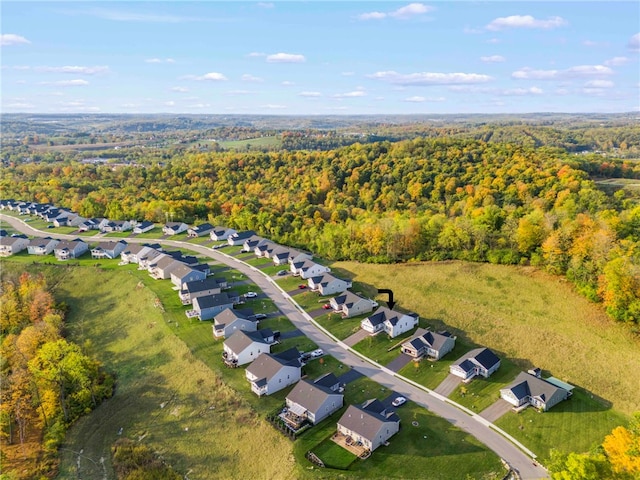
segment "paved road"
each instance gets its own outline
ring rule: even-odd
[[[273,300],[277,307],[294,325],[328,354],[385,387],[390,389],[424,407],[475,437],[520,473],[522,480],[549,478],[546,470],[493,428],[485,419],[475,414],[471,415],[458,408],[436,393],[416,386],[398,377],[391,371],[381,366],[365,360],[347,348],[343,342],[337,342],[313,323],[311,318],[280,289],[270,277],[266,277],[263,273],[233,257],[200,245],[185,242],[168,240],[158,240],[163,245],[185,248],[185,247],[231,266],[247,276],[265,293]],[[0,219],[10,224],[17,230],[30,235],[72,239],[76,236],[37,231],[17,218],[0,214]],[[129,243],[149,243],[151,239],[126,238]]]

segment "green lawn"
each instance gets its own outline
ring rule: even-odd
[[[432,361],[424,359],[419,362],[411,362],[401,369],[399,374],[420,384],[430,389],[434,389],[448,376],[450,365],[455,362],[466,353],[473,348],[460,342],[456,342],[455,348],[439,361]]]
[[[295,290],[299,284],[307,284],[306,280],[302,279],[298,276],[294,276],[290,274],[283,277],[279,277],[276,282],[284,291],[288,291]]]
[[[333,313],[324,314],[315,319],[318,323],[334,335],[338,339],[343,340],[359,330],[362,319],[366,318],[367,314],[351,318],[342,318],[340,314]]]
[[[275,331],[285,332],[290,331],[295,329],[295,327],[291,321],[287,318],[283,316],[277,316],[279,317],[269,318],[260,321],[259,328],[269,328]]]
[[[604,403],[581,389],[576,388],[572,397],[566,401],[559,403],[547,412],[539,413],[534,408],[528,408],[520,413],[509,412],[494,423],[499,426],[519,440],[539,456],[543,463],[549,459],[549,451],[553,448],[566,452],[585,452],[602,443],[603,439],[617,426],[626,424],[627,420],[625,416],[611,409],[610,404]]]
[[[415,334],[415,329],[394,338],[390,338],[384,332],[373,336],[369,336],[352,347],[357,351],[381,365],[385,365],[395,358],[401,353],[400,344]]]

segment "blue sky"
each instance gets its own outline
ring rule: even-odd
[[[627,112],[640,110],[640,1],[573,2],[369,2],[311,2],[123,1],[30,2],[1,2],[2,112],[69,113],[333,114],[486,113],[560,112]]]

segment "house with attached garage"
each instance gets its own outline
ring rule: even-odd
[[[215,227],[209,232],[210,239],[214,241],[218,241],[227,240],[230,235],[237,233],[234,229],[222,227]]]
[[[116,242],[101,242],[96,245],[91,251],[92,258],[100,258],[98,259],[106,258],[113,259],[121,255],[121,254],[127,247],[127,243],[123,240]]]
[[[154,229],[155,228],[155,224],[153,222],[149,221],[141,221],[143,222],[137,224],[133,229],[133,233],[138,234],[148,232]]]
[[[305,260],[300,261],[291,263],[290,268],[291,273],[295,276],[299,276],[303,279],[308,279],[322,274],[330,271],[329,267],[316,263],[310,260]]]
[[[260,243],[254,247],[254,253],[257,257],[266,258],[270,258],[270,257],[274,250],[278,248],[278,245],[274,243],[269,241],[264,242]]]
[[[184,263],[170,255],[166,255],[166,256],[157,261],[155,265],[149,268],[149,272],[151,277],[155,279],[169,279],[172,272]]]
[[[170,278],[172,283],[177,287],[181,289],[184,283],[196,281],[201,281],[207,278],[209,270],[208,265],[201,265],[205,268],[193,268],[198,266],[196,265],[190,265],[182,264],[170,271]]]
[[[500,390],[500,394],[501,398],[513,405],[516,410],[521,410],[530,405],[541,411],[545,411],[551,408],[560,402],[569,398],[572,394],[573,386],[552,377],[545,379],[536,376],[526,372],[521,372],[511,384],[505,388]]]
[[[2,236],[0,239],[0,256],[9,256],[24,250],[28,248],[30,240],[25,236]]]
[[[297,348],[293,348],[277,354],[262,353],[246,368],[245,373],[247,379],[251,385],[251,390],[259,396],[270,395],[297,382],[301,376],[301,369],[302,365],[300,359],[301,353]]]
[[[157,251],[159,254],[160,245],[151,246],[144,244],[129,244],[125,250],[121,254],[121,259],[123,263],[134,263],[138,264],[141,258],[146,258],[147,254],[151,251]]]
[[[181,301],[183,305],[191,304],[194,298],[221,293],[223,289],[227,288],[227,283],[225,279],[221,277],[213,278],[215,277],[207,277],[206,279],[191,281],[183,283],[179,295]]]
[[[489,348],[478,348],[470,351],[450,366],[450,373],[462,378],[466,383],[478,375],[487,378],[499,368],[500,364],[500,360]]]
[[[169,256],[159,248],[152,248],[145,252],[144,256],[138,254],[138,260],[139,270],[150,270],[161,260]]]
[[[255,247],[269,241],[257,235],[253,235],[245,240],[242,245],[242,252],[249,252],[254,251]]]
[[[286,413],[280,416],[283,420],[295,430],[299,429],[306,421],[314,425],[320,422],[338,410],[343,407],[344,396],[340,391],[340,384],[336,376],[332,373],[328,373],[314,380],[303,379],[298,382],[287,396],[285,400],[287,409]]]
[[[352,287],[352,281],[340,279],[329,273],[325,273],[320,275],[312,277],[308,279],[308,285],[311,290],[318,293],[323,296],[326,296],[343,292]]]
[[[223,346],[223,360],[226,365],[231,367],[235,367],[247,364],[253,362],[261,353],[270,353],[271,345],[275,344],[274,332],[270,329],[262,329],[251,332],[247,332],[240,330],[235,331],[231,336],[224,341]]]
[[[238,246],[243,245],[246,240],[256,235],[254,231],[250,230],[248,231],[236,232],[232,234],[228,235],[227,240],[228,244],[232,246]]]
[[[298,251],[299,250],[290,249],[288,261],[289,265],[290,264],[302,262],[306,260],[312,260],[312,255],[309,253]]]
[[[235,302],[237,302],[237,297],[235,298],[230,297],[226,292],[221,293],[208,296],[204,296],[195,298],[192,303],[193,309],[186,312],[187,317],[198,317],[201,321],[213,319],[219,313],[226,309],[232,309]]]
[[[48,237],[43,238],[34,238],[30,240],[27,249],[29,254],[34,255],[47,255],[52,253],[55,247],[61,241]]]
[[[372,300],[360,296],[349,291],[345,291],[345,292],[331,299],[329,303],[334,312],[341,314],[343,318],[349,318],[374,311],[372,310],[378,307],[378,303]]]
[[[339,434],[349,437],[353,443],[360,444],[365,448],[372,452],[380,446],[386,443],[393,435],[399,431],[400,425],[400,417],[392,410],[387,410],[379,400],[375,399],[370,399],[360,406],[354,405],[350,405],[337,423],[337,430]]]
[[[175,235],[187,231],[189,227],[186,223],[180,222],[167,222],[163,228],[163,235]]]
[[[416,335],[405,342],[401,346],[401,351],[417,360],[427,357],[434,360],[438,360],[451,351],[455,346],[456,337],[447,332],[434,332],[422,330]]]
[[[288,264],[288,261],[291,249],[287,247],[281,246],[277,246],[271,253],[271,258],[275,266],[276,265],[283,265]]]
[[[74,239],[76,240],[62,241],[54,248],[54,254],[57,260],[66,260],[78,258],[89,250],[88,244],[81,239]]]
[[[257,330],[259,322],[256,318],[252,309],[237,309],[227,308],[214,316],[213,332],[214,338],[228,338],[237,331],[253,332]]]
[[[418,325],[419,319],[418,315],[414,313],[406,314],[391,310],[389,308],[381,306],[370,316],[362,320],[361,324],[361,328],[371,334],[376,334],[381,332],[385,332],[392,338],[397,336],[410,330]]]
[[[109,220],[101,226],[100,231],[104,233],[118,232],[122,232],[127,231],[132,229],[131,222],[127,221],[113,220]]]
[[[187,236],[191,238],[203,237],[208,235],[212,232],[214,228],[210,223],[204,223],[197,226],[192,227],[187,230]]]

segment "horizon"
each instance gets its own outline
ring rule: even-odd
[[[633,114],[640,111],[640,31],[640,3],[636,2],[401,2],[220,2],[214,1],[120,2],[11,2],[2,2],[2,114],[50,115],[83,114],[134,115],[383,116],[440,115],[554,115]]]

